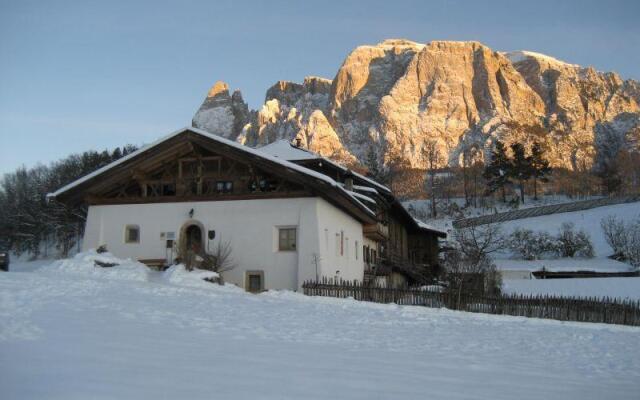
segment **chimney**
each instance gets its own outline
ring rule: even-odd
[[[296,137],[295,140],[295,147],[300,148],[301,146],[301,139],[300,137]]]
[[[353,191],[353,175],[350,170],[346,173],[345,177],[344,182],[345,189],[348,191]]]

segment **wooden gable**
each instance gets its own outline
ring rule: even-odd
[[[52,195],[56,200],[68,203],[86,202],[91,205],[199,201],[282,198],[320,196],[352,215],[360,221],[370,223],[374,218],[369,211],[343,191],[320,176],[301,172],[297,166],[272,160],[256,152],[222,138],[218,138],[192,129],[186,129],[142,150],[129,159],[115,163],[96,173],[76,181]]]
[[[89,204],[113,204],[191,201],[208,201],[238,199],[292,197],[312,196],[312,191],[305,185],[287,180],[263,169],[242,157],[217,149],[213,151],[185,136],[167,151],[159,150],[130,165],[126,174],[114,174],[89,189],[87,200]]]

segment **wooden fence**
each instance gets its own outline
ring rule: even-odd
[[[455,220],[452,223],[453,227],[459,229],[468,227],[493,223],[499,223],[512,220],[534,217],[553,214],[580,211],[600,207],[628,203],[640,201],[640,195],[629,196],[613,198],[602,198],[549,205],[527,208],[486,215]]]
[[[577,298],[542,295],[511,295],[491,296],[453,293],[434,291],[424,288],[389,288],[378,286],[363,285],[359,282],[341,281],[335,282],[329,278],[321,281],[308,281],[303,284],[304,295],[344,298],[381,303],[390,303],[448,309],[479,313],[496,314],[551,319],[566,321],[588,322],[640,326],[640,301],[624,300],[613,298]]]

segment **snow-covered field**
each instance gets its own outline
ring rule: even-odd
[[[589,278],[567,279],[541,279],[537,280],[515,279],[505,279],[503,282],[503,289],[504,293],[554,295],[588,297],[606,297],[624,299],[640,300],[640,278],[636,277],[628,277],[626,278]]]
[[[612,254],[612,248],[607,244],[600,225],[602,218],[611,215],[619,217],[625,221],[629,221],[640,218],[640,202],[621,204],[611,206],[601,207],[586,210],[567,213],[561,213],[530,218],[508,221],[502,224],[503,229],[505,233],[509,233],[517,228],[521,228],[530,229],[536,231],[546,231],[553,235],[557,233],[559,229],[564,222],[571,222],[575,224],[575,230],[582,229],[590,234],[596,256],[598,258],[606,257]]]
[[[138,270],[134,262],[108,271],[94,269],[81,254],[73,263],[52,265],[12,264],[12,272],[0,274],[0,398],[9,399],[328,399],[637,399],[640,386],[640,332],[638,328],[462,313],[438,309],[374,304],[326,298],[313,298],[290,292],[271,292],[252,296],[235,287],[211,285],[176,268],[165,274]]]
[[[564,222],[573,222],[576,230],[584,230],[589,234],[594,248],[595,257],[591,259],[572,258],[558,259],[551,259],[528,261],[511,259],[511,254],[507,252],[496,255],[495,263],[498,268],[504,271],[535,271],[543,268],[553,271],[584,270],[618,272],[632,270],[631,265],[607,258],[614,252],[607,243],[600,225],[601,219],[612,214],[626,221],[640,218],[640,202],[622,204],[569,213],[561,213],[537,217],[508,221],[502,224],[503,232],[508,234],[517,228],[530,229],[534,231],[545,231],[552,235],[556,234]]]
[[[563,258],[535,260],[518,260],[506,258],[495,258],[494,262],[497,268],[504,271],[536,271],[543,269],[551,271],[577,271],[581,270],[586,271],[619,272],[626,272],[633,271],[633,267],[629,264],[603,257],[596,257],[591,259],[581,258]]]

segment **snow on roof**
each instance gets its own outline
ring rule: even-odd
[[[378,192],[376,189],[368,186],[354,185],[353,184],[353,189],[357,191],[363,191],[377,194]]]
[[[352,196],[357,198],[371,203],[375,205],[377,204],[375,200],[367,196],[353,191],[346,191]]]
[[[367,177],[354,171],[349,169],[350,168],[345,167],[340,164],[326,158],[322,158],[322,161],[328,163],[341,170],[345,172],[349,172],[360,179],[365,181],[379,188],[388,193],[391,193],[391,190],[387,187],[370,178]]]
[[[170,134],[125,156],[77,180],[70,183],[54,192],[47,195],[48,198],[57,196],[105,172],[170,139],[184,132],[189,131],[210,139],[224,144],[265,159],[301,173],[323,181],[343,192],[363,209],[375,217],[375,213],[341,186],[338,182],[328,176],[291,162],[274,156],[211,133],[192,127],[185,127]]]
[[[350,171],[355,176],[383,190],[388,193],[392,191],[387,187],[365,176],[350,170],[340,164],[335,162],[309,150],[299,148],[293,145],[287,139],[282,139],[259,148],[258,150],[273,156],[290,161],[318,159],[328,163],[345,172]]]
[[[308,150],[299,148],[295,146],[286,139],[282,139],[259,148],[257,149],[260,151],[275,157],[290,161],[295,160],[305,160],[322,158],[321,156]]]
[[[433,226],[422,221],[418,219],[414,218],[414,220],[418,225],[421,229],[425,229],[436,232],[439,232],[446,235],[446,231],[444,231]]]

